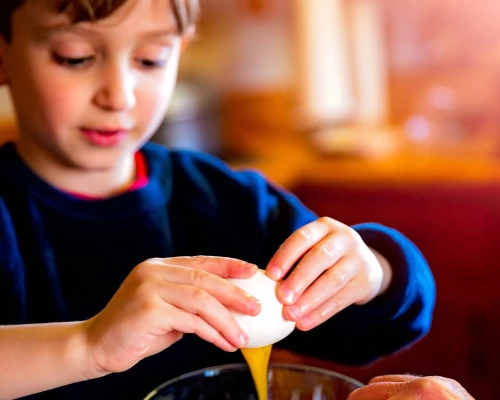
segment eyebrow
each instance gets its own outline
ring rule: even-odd
[[[92,36],[97,35],[95,31],[78,26],[70,24],[58,24],[60,25],[42,26],[36,26],[35,29],[36,36],[46,38],[58,33],[72,33],[84,35],[88,35]]]
[[[39,26],[35,28],[36,34],[38,37],[45,38],[49,37],[55,34],[62,33],[73,33],[85,36],[99,36],[100,34],[96,31],[77,24],[69,24],[65,23],[65,24],[54,25],[50,26]],[[149,39],[154,39],[167,37],[178,36],[179,32],[177,28],[173,28],[172,29],[156,30],[146,31],[138,35],[142,38]]]

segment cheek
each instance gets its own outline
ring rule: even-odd
[[[150,131],[155,129],[162,121],[170,103],[173,91],[173,85],[165,83],[165,84],[148,85],[137,91],[137,103],[136,116],[140,118],[141,122],[145,125],[147,131],[151,133]]]
[[[75,117],[81,107],[82,101],[85,95],[81,89],[82,85],[65,77],[57,68],[48,68],[42,65],[38,68],[32,67],[15,74],[12,86],[18,111],[23,115],[20,117],[34,119],[34,123],[52,126],[57,122],[68,120]]]
[[[83,105],[83,101],[85,94],[78,90],[78,85],[69,85],[64,82],[54,81],[51,85],[46,82],[40,82],[38,89],[38,107],[50,121],[58,120],[59,121],[65,121],[73,119],[80,116]]]

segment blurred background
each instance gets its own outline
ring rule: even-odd
[[[170,146],[205,151],[223,158],[234,167],[258,169],[272,181],[292,191],[316,212],[350,224],[372,220],[397,228],[414,241],[428,259],[436,279],[438,294],[434,325],[429,335],[410,349],[364,368],[349,368],[275,349],[273,358],[331,368],[367,382],[374,375],[386,373],[409,373],[443,375],[459,380],[478,400],[500,399],[500,256],[497,243],[500,231],[500,3],[491,0],[341,0],[202,0],[203,11],[197,35],[182,59],[178,86],[169,112],[152,140]],[[0,141],[15,137],[15,125],[6,91],[0,91]]]
[[[231,153],[251,154],[258,141],[254,135],[275,137],[279,134],[299,137],[321,154],[334,155],[360,155],[377,158],[407,151],[428,155],[435,154],[467,157],[496,157],[500,149],[497,131],[500,120],[496,112],[499,102],[500,27],[497,21],[500,11],[497,1],[482,0],[474,7],[464,0],[398,2],[394,0],[239,0],[205,0],[197,38],[186,53],[181,67],[178,106],[171,109],[170,122],[185,121],[187,116],[198,113],[198,122],[214,127],[216,118],[223,126],[211,143],[181,143],[187,136],[168,138],[182,146],[207,146],[209,150],[227,156]],[[241,140],[247,132],[251,142]]]

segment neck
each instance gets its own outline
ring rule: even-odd
[[[44,181],[62,191],[70,193],[78,193],[86,196],[106,198],[122,192],[134,181],[136,172],[135,165],[134,154],[126,154],[114,164],[112,168],[99,168],[87,169],[65,163],[60,160],[54,160],[54,157],[46,153],[34,152],[30,151],[30,147],[21,145],[17,143],[16,147],[20,156],[27,165]]]

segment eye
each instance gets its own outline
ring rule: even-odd
[[[67,57],[54,53],[53,56],[54,61],[58,64],[67,67],[76,69],[81,68],[85,66],[91,62],[94,58],[93,56],[88,56],[75,58]]]
[[[150,69],[161,68],[165,66],[166,60],[162,59],[158,60],[142,59],[138,59],[138,61],[143,68]]]

